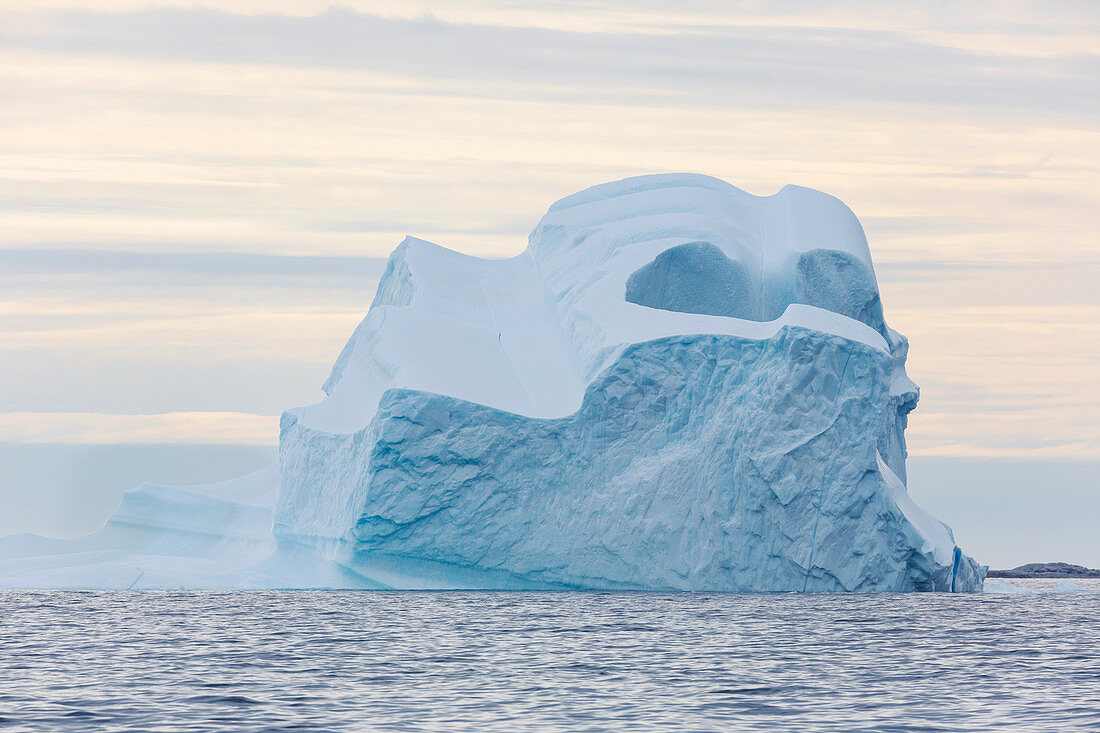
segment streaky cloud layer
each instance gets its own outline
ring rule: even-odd
[[[835,192],[860,214],[875,249],[884,296],[896,325],[916,341],[911,367],[926,390],[910,431],[913,452],[939,455],[1100,457],[1099,397],[1091,385],[1100,354],[1095,212],[1100,210],[1100,135],[1097,131],[1098,22],[1091,3],[976,3],[961,7],[884,6],[880,3],[597,3],[584,8],[554,3],[459,2],[442,5],[351,1],[334,10],[314,0],[187,2],[53,0],[0,8],[0,124],[0,284],[0,381],[22,387],[0,393],[0,412],[182,413],[200,411],[270,415],[286,404],[312,401],[332,358],[372,295],[378,273],[370,263],[411,233],[481,257],[514,255],[547,201],[595,182],[650,171],[702,170],[764,195],[792,182]]]

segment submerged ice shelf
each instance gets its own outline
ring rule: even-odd
[[[590,188],[554,204],[536,228],[524,253],[507,260],[479,260],[409,237],[393,253],[369,311],[337,359],[321,403],[288,411],[282,416],[278,465],[256,475],[208,487],[143,486],[128,494],[119,511],[100,532],[68,543],[19,536],[0,542],[0,586],[70,587],[604,588],[739,591],[980,591],[985,570],[957,548],[950,530],[911,502],[905,487],[905,424],[919,393],[904,371],[908,342],[885,324],[866,239],[856,217],[835,197],[790,185],[770,197],[753,196],[711,177],[679,174],[638,177]]]

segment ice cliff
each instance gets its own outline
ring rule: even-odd
[[[973,591],[981,588],[985,570],[958,549],[948,528],[913,505],[905,488],[905,424],[919,393],[904,371],[908,342],[885,323],[866,239],[856,217],[835,197],[790,185],[770,197],[752,196],[713,177],[658,174],[597,186],[555,203],[532,233],[526,251],[508,260],[482,260],[409,237],[392,254],[369,311],[336,361],[321,402],[282,415],[278,469],[243,480],[265,488],[242,497],[237,481],[206,489],[141,487],[99,534],[85,538],[82,557],[71,544],[12,539],[0,553],[0,585],[64,584],[118,586],[594,588],[736,591]]]

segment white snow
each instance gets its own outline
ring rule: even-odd
[[[577,411],[587,384],[629,345],[677,334],[723,334],[759,339],[774,335],[782,326],[798,326],[831,333],[887,350],[884,338],[856,320],[794,302],[794,262],[811,248],[843,251],[863,263],[873,283],[873,272],[865,237],[854,215],[836,198],[808,189],[788,185],[771,197],[758,197],[706,176],[679,174],[643,177],[599,186],[555,204],[533,234],[527,251],[509,260],[488,260],[466,256],[410,236],[395,251],[372,310],[350,340],[325,388],[329,396],[319,404],[290,411],[304,426],[333,433],[349,433],[367,426],[385,389],[406,388],[448,395],[531,417],[561,417]],[[698,241],[707,241],[747,268],[755,297],[772,311],[769,317],[751,320],[658,310],[625,301],[624,292],[630,275],[669,248]]]

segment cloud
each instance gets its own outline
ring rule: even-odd
[[[316,285],[316,277],[327,280],[349,278],[370,282],[377,280],[385,269],[387,258],[377,257],[268,255],[257,253],[211,252],[138,252],[74,249],[15,249],[0,249],[0,277],[73,274],[94,275],[131,273],[149,277],[170,277],[177,284],[191,277],[204,281],[228,279],[238,282],[243,278],[280,278],[292,286],[296,282]]]
[[[386,254],[409,233],[473,255],[515,255],[549,202],[589,185],[638,173],[689,170],[715,175],[759,195],[793,182],[833,193],[852,206],[868,232],[890,324],[912,338],[911,372],[925,390],[910,432],[917,452],[1074,451],[1096,444],[1096,227],[1098,175],[1097,17],[1092,3],[727,2],[718,0],[568,3],[459,0],[436,6],[388,0],[349,0],[332,12],[326,0],[45,0],[20,13],[0,8],[0,162],[0,385],[0,410],[96,413],[228,412],[261,415],[313,401],[339,349],[367,309]]]
[[[248,63],[369,70],[397,77],[430,79],[447,85],[434,93],[495,94],[523,97],[536,93],[543,99],[666,103],[718,106],[805,108],[862,101],[992,108],[1040,117],[1093,115],[1100,109],[1100,98],[1091,91],[1100,71],[1100,56],[1087,54],[1059,57],[1025,57],[984,53],[916,40],[898,31],[788,26],[715,26],[660,33],[599,33],[444,22],[433,17],[391,18],[337,8],[312,17],[238,15],[206,9],[166,8],[116,14],[77,12],[58,15],[49,29],[6,37],[8,47],[60,52],[242,64]]]
[[[84,412],[19,412],[15,413],[0,413],[0,441],[19,443],[142,444],[153,443],[192,444],[229,444],[265,446],[276,444],[278,437],[278,417],[231,412],[178,412],[158,414],[119,415]]]

